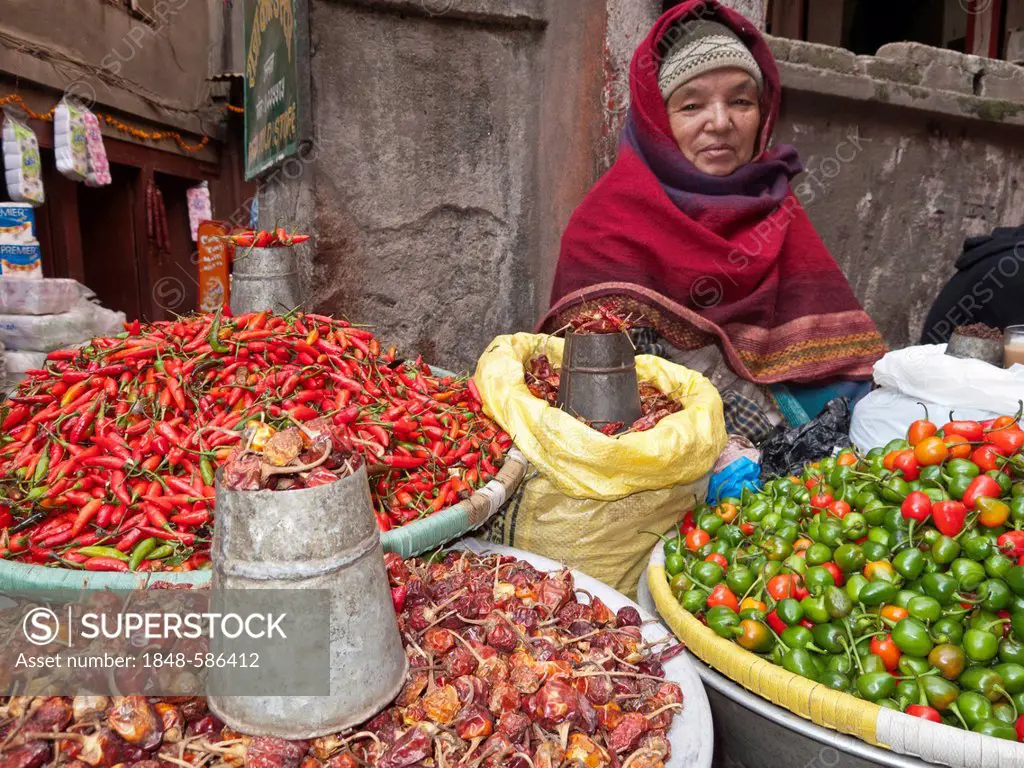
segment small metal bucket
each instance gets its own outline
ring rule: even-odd
[[[254,248],[239,252],[232,266],[231,276],[230,303],[232,313],[236,315],[267,310],[286,313],[300,304],[295,251],[290,247],[273,248]]]
[[[642,415],[633,347],[626,333],[590,334],[576,334],[570,331],[566,333],[559,387],[558,405],[571,414],[588,420],[596,429],[611,423],[622,422],[627,427]]]
[[[216,491],[216,519],[213,548],[213,590],[224,589],[313,589],[330,591],[330,696],[207,696],[210,709],[230,727],[241,732],[302,740],[338,732],[368,719],[387,707],[404,683],[408,664],[399,634],[365,469],[361,467],[356,473],[329,484],[293,491],[229,491],[222,486],[219,474]]]

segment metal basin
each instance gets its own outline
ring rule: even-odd
[[[712,711],[716,738],[716,767],[729,768],[934,768],[935,764],[870,745],[861,740],[814,724],[750,692],[714,670],[688,651],[683,652],[696,668],[705,688]],[[647,573],[645,569],[638,586],[638,604],[656,616],[657,610],[647,584]]]

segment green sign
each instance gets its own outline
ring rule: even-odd
[[[297,152],[299,140],[300,106],[297,0],[245,0],[244,33],[246,48],[244,90],[246,149],[246,180],[251,179],[283,159]]]

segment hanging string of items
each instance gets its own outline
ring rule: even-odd
[[[170,130],[148,131],[130,125],[110,115],[102,113],[96,113],[97,118],[112,128],[128,135],[138,140],[149,141],[173,140],[181,150],[187,153],[196,153],[203,149],[209,142],[209,137],[203,136],[196,142],[188,142],[180,132]],[[15,93],[0,96],[0,108],[13,103],[21,108],[30,119],[48,122],[52,122],[59,103],[46,112],[37,112],[31,109],[20,95]],[[244,108],[228,104],[224,107],[229,113],[244,114]]]

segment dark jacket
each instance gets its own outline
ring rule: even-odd
[[[947,343],[954,328],[975,323],[981,323],[1001,330],[1010,325],[1024,324],[1024,227],[1004,227],[995,229],[991,235],[969,238],[965,241],[963,252],[956,262],[957,272],[940,292],[927,316],[921,338],[921,344]]]

